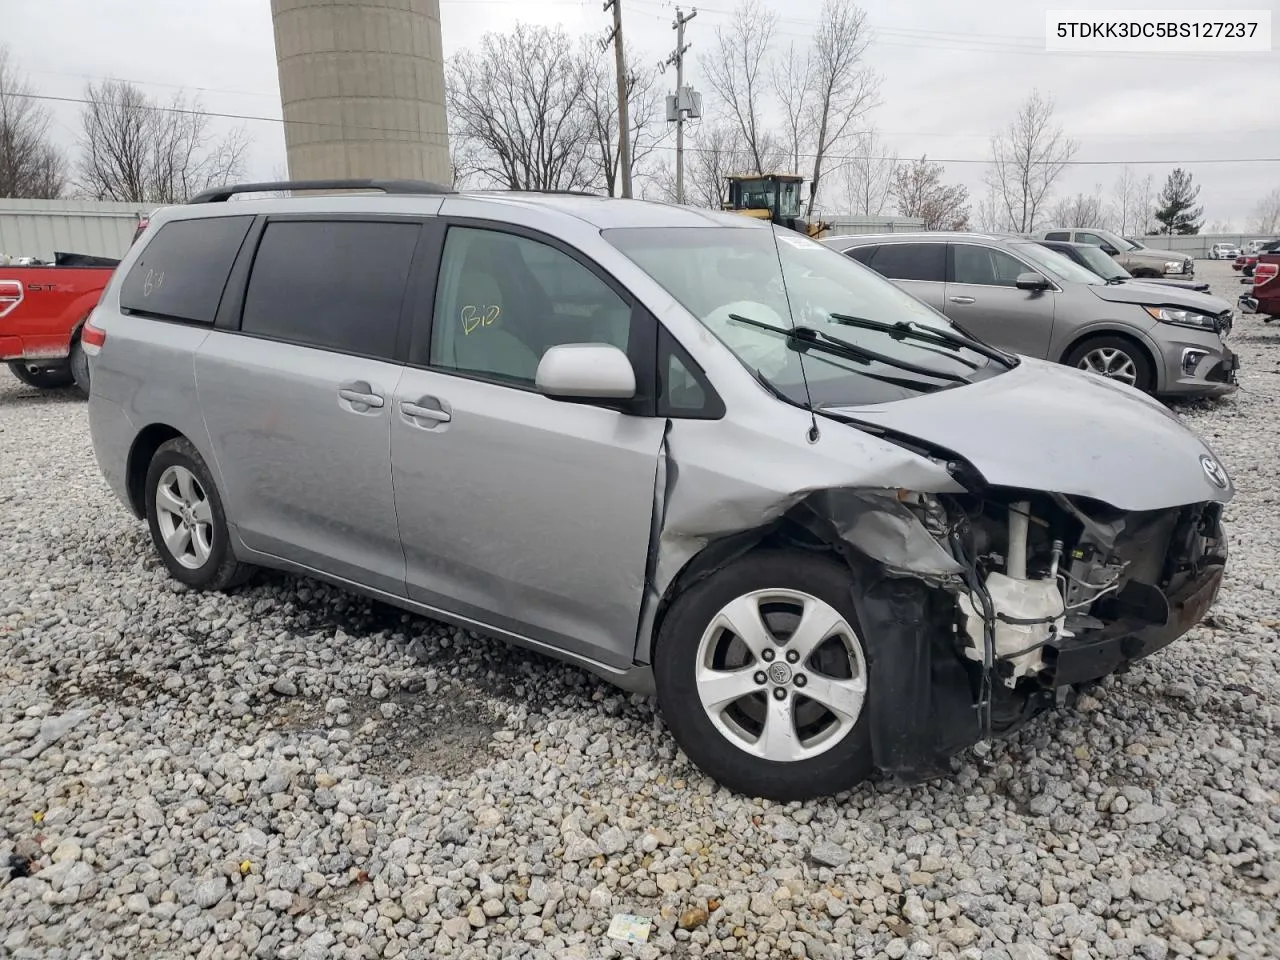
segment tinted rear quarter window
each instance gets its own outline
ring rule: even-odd
[[[1070,241],[1070,231],[1052,231],[1046,234],[1046,239],[1054,241]]]
[[[247,287],[241,324],[243,332],[295,343],[385,359],[393,358],[404,297],[420,227],[417,223],[384,221],[290,221],[269,222],[262,234]]]
[[[122,283],[120,297],[121,309],[132,313],[199,324],[212,324],[232,265],[252,221],[252,216],[225,216],[171,221],[160,227],[140,254]]]
[[[897,280],[943,282],[945,278],[945,245],[940,243],[894,243],[881,245],[869,265],[887,278]]]
[[[880,248],[876,245],[866,245],[851,248],[844,251],[847,256],[865,265],[870,265],[871,261],[875,254]]]

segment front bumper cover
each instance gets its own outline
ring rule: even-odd
[[[1051,687],[1069,686],[1096,680],[1124,669],[1132,662],[1147,657],[1169,645],[1199,623],[1215,601],[1220,589],[1224,573],[1224,562],[1215,562],[1201,570],[1200,574],[1164,597],[1167,607],[1164,623],[1145,623],[1136,618],[1117,621],[1100,630],[1087,635],[1059,640],[1046,648],[1047,681]]]

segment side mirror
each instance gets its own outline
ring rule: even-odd
[[[1103,244],[1101,247],[1102,251],[1108,255],[1114,257],[1118,255],[1119,251],[1113,246],[1109,244]]]
[[[635,374],[629,359],[623,351],[612,345],[597,343],[576,343],[553,346],[546,351],[539,362],[535,377],[536,388],[544,395],[555,399],[600,400],[632,399],[637,389]]]
[[[1047,278],[1037,273],[1031,272],[1026,272],[1018,275],[1015,281],[1015,285],[1019,290],[1037,291],[1049,289],[1051,285]]]

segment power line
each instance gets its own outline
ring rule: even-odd
[[[159,106],[149,108],[164,113],[199,116],[234,120],[342,128],[374,133],[395,133],[413,137],[441,139],[447,142],[448,134],[396,128],[352,125],[319,121],[286,120],[282,118]],[[1150,160],[1133,159],[1121,160],[1070,160],[1060,162],[1066,166],[1194,166],[1228,164],[1280,163],[1280,156],[1270,157],[1170,159]],[[98,106],[102,103],[84,98],[0,91],[0,95],[12,96],[27,99]],[[824,154],[824,160],[840,161],[911,162],[911,157]],[[932,162],[947,164],[987,164],[991,162],[988,158],[957,158],[931,157]],[[700,153],[715,153],[716,148],[685,145],[685,150]],[[655,144],[652,149],[674,151],[676,147],[666,144]],[[794,155],[801,159],[816,159],[816,154],[803,152]],[[1032,161],[1033,164],[1046,164],[1058,161]]]
[[[288,120],[284,118],[154,105],[147,108],[161,113],[256,122],[266,122],[287,125],[336,128],[342,130],[375,133],[395,133],[420,138],[430,138],[447,142],[448,132],[438,132],[322,121]],[[0,91],[0,95],[26,99],[92,106],[104,106],[103,102],[81,97],[73,97],[36,94],[14,91]]]

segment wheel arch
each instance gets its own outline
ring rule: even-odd
[[[825,552],[838,557],[840,553],[838,545],[816,536],[791,515],[784,515],[768,523],[712,540],[688,560],[667,586],[657,601],[651,628],[644,631],[638,641],[635,658],[640,664],[652,664],[662,626],[675,600],[695,584],[742,557],[759,550],[787,547]]]
[[[165,443],[173,439],[183,437],[190,440],[185,434],[166,423],[153,423],[138,432],[131,446],[127,460],[126,473],[126,489],[131,510],[140,519],[146,519],[146,498],[145,483],[149,466],[157,450]]]
[[[853,513],[828,509],[830,502],[817,499],[828,493],[853,493],[860,509],[881,512],[890,521],[902,516],[891,509],[878,510],[878,497],[898,503],[890,491],[818,491],[772,522],[714,540],[687,561],[663,593],[649,631],[646,661],[654,661],[655,675],[667,664],[657,649],[659,637],[679,598],[702,580],[754,553],[782,549],[810,552],[826,557],[848,571],[848,589],[864,651],[875,672],[877,694],[869,701],[870,743],[875,767],[904,783],[919,782],[947,771],[947,757],[978,739],[981,733],[974,708],[972,669],[955,649],[952,631],[956,606],[953,590],[945,588],[941,575],[923,571],[939,557],[922,548],[918,537],[891,522],[881,526],[882,540],[870,529],[882,525],[874,523],[847,524]],[[896,564],[872,555],[897,535],[901,551]],[[918,532],[937,545],[921,524]]]
[[[1166,379],[1164,365],[1161,361],[1159,350],[1144,336],[1140,335],[1131,327],[1104,322],[1077,333],[1060,352],[1057,362],[1065,366],[1072,352],[1089,340],[1101,337],[1117,337],[1131,343],[1141,352],[1151,367],[1155,382],[1154,387],[1156,391],[1164,389]]]

